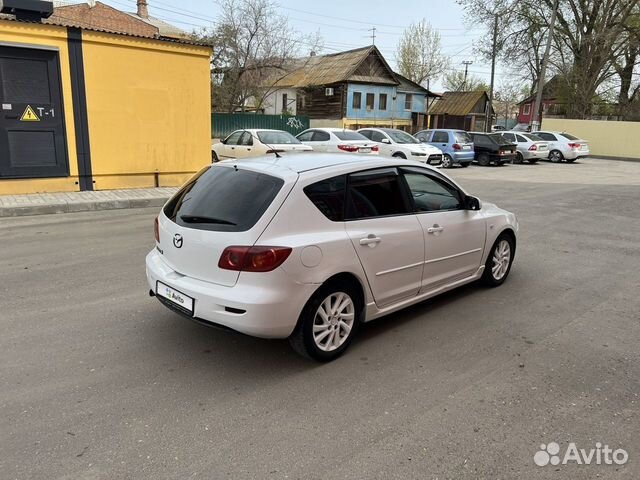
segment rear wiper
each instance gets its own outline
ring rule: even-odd
[[[203,216],[191,215],[181,215],[180,219],[186,223],[204,223],[217,224],[230,225],[235,226],[237,224],[227,220],[216,218]]]

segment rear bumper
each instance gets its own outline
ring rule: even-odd
[[[520,152],[525,160],[534,159],[538,160],[543,159],[547,159],[549,155],[549,151],[536,151],[522,150]]]
[[[471,151],[463,152],[453,152],[452,157],[454,163],[462,164],[463,163],[470,163],[474,160],[475,154],[473,150],[469,150]]]
[[[589,156],[590,156],[590,154],[589,150],[585,151],[575,150],[568,150],[570,151],[562,152],[565,159],[569,159],[571,160],[585,158]]]
[[[200,323],[234,330],[248,335],[265,338],[286,338],[294,331],[300,313],[307,301],[317,288],[317,285],[296,283],[281,269],[266,273],[241,273],[235,286],[227,287],[184,276],[170,268],[163,260],[161,254],[154,249],[146,256],[146,274],[149,287],[155,294],[158,280],[163,283],[194,299],[193,315],[177,307],[167,300],[157,297],[167,307]]]

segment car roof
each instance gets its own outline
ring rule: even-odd
[[[254,170],[288,177],[291,173],[300,174],[311,171],[320,171],[351,164],[360,166],[364,169],[370,168],[394,166],[398,164],[398,160],[384,157],[372,159],[368,157],[355,155],[309,152],[300,152],[294,153],[284,152],[278,157],[272,155],[236,160],[226,160],[216,164],[244,166]],[[417,166],[425,166],[420,162],[406,161]]]

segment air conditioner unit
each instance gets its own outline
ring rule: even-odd
[[[325,96],[333,96],[334,94],[334,88],[325,88]]]

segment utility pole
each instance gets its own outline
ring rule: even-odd
[[[499,19],[498,14],[494,14],[493,42],[492,47],[491,77],[490,84],[489,100],[485,120],[485,132],[491,132],[491,126],[493,102],[494,93],[495,71],[495,67],[497,52],[498,19]]]
[[[377,28],[375,26],[370,29],[368,29],[368,31],[373,33],[371,35],[372,41],[372,45],[375,45],[376,33]]]
[[[554,32],[554,28],[557,14],[558,4],[558,0],[555,0],[549,27],[548,36],[545,48],[545,52],[541,62],[541,68],[538,82],[536,98],[533,108],[531,126],[531,131],[538,131],[541,127],[541,109],[542,97],[545,80],[546,68],[550,52]]]
[[[463,61],[462,63],[465,67],[464,73],[463,90],[463,91],[466,90],[466,84],[467,80],[468,70],[469,65],[473,64],[473,62],[471,61]]]

